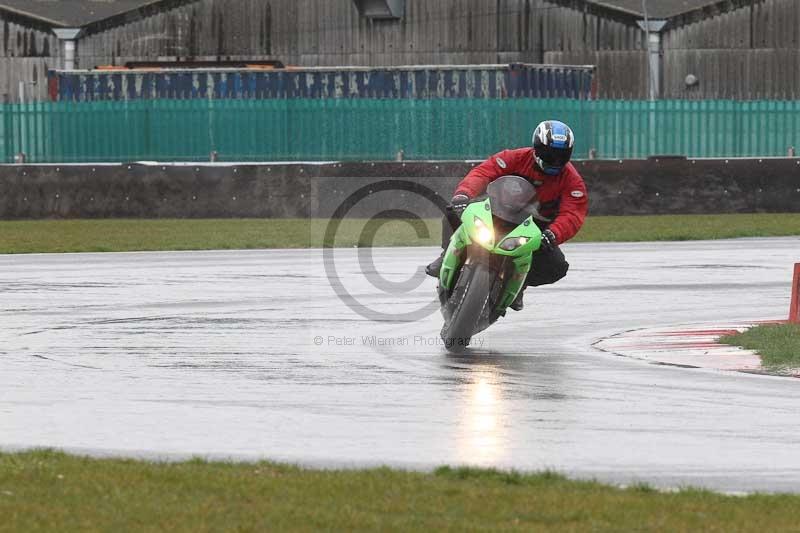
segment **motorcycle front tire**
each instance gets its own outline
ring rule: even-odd
[[[489,301],[497,274],[487,266],[480,263],[472,263],[464,266],[454,289],[446,305],[453,305],[453,311],[449,319],[445,323],[441,331],[441,337],[447,350],[452,353],[462,353],[469,345],[472,335],[477,331],[479,323]]]

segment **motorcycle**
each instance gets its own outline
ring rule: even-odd
[[[542,234],[534,219],[545,220],[538,213],[535,187],[522,177],[508,175],[495,180],[489,184],[485,195],[469,203],[460,215],[461,225],[452,235],[440,270],[438,292],[444,322],[441,337],[447,350],[453,353],[461,353],[468,347],[473,336],[487,328],[504,315],[522,289],[531,266],[532,253],[541,247]]]

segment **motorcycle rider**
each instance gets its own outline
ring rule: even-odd
[[[503,176],[516,175],[524,178],[536,187],[537,209],[542,218],[533,220],[542,231],[541,247],[533,254],[531,270],[526,279],[526,286],[538,286],[554,283],[566,276],[569,266],[559,246],[576,235],[584,223],[588,208],[588,198],[584,181],[570,161],[574,145],[574,135],[570,127],[560,121],[548,120],[537,125],[532,137],[532,147],[504,150],[472,169],[456,188],[451,202],[453,213],[443,219],[442,238],[443,253],[425,268],[429,276],[438,277],[446,249],[454,231],[461,224],[460,215],[471,200],[484,193],[489,183]],[[518,312],[523,309],[524,287],[510,307]]]

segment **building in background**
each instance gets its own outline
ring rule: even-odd
[[[0,0],[0,101],[47,98],[46,74],[49,69],[86,68],[149,61],[271,60],[298,66],[338,66],[447,65],[521,63],[596,65],[597,97],[643,99],[653,93],[660,98],[722,98],[745,99],[794,98],[800,86],[800,12],[796,0],[649,0],[649,13],[643,13],[641,0],[58,0]]]

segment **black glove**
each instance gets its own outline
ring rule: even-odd
[[[541,248],[550,251],[557,247],[557,241],[555,236],[553,232],[549,229],[545,229],[542,233]]]
[[[459,215],[465,210],[467,206],[470,202],[470,198],[463,194],[455,194],[451,200],[450,205],[451,210],[455,213]]]

